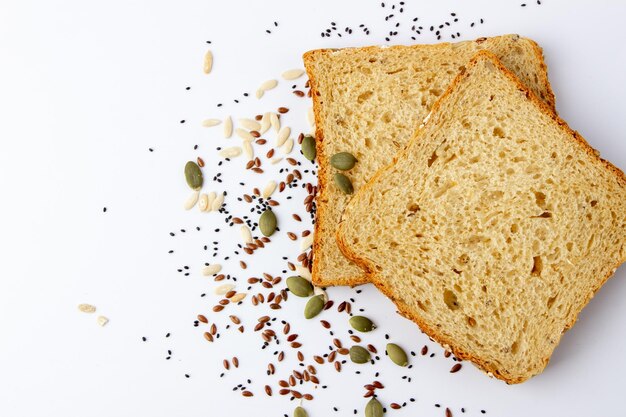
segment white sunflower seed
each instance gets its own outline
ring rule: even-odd
[[[224,121],[223,132],[225,138],[230,138],[232,135],[233,127],[232,123],[232,119],[229,115]]]
[[[270,161],[270,163],[274,165],[275,164],[279,163],[283,158],[281,157],[275,156],[277,157],[273,157]]]
[[[323,297],[324,301],[324,302],[328,301],[328,295],[326,292],[326,291],[319,287],[315,287],[313,288],[314,292],[314,295],[317,296],[321,295]]]
[[[244,225],[242,225],[240,231],[241,237],[244,243],[252,243],[253,241],[252,235],[250,230],[248,226]]]
[[[235,286],[232,284],[222,284],[214,289],[214,293],[217,295],[223,295],[227,293],[232,290]]]
[[[313,241],[314,234],[311,233],[305,237],[300,241],[300,247],[301,251],[306,251],[312,245]]]
[[[211,210],[214,211],[219,211],[219,210],[222,206],[224,202],[224,195],[225,194],[221,193],[217,195],[215,199],[212,203]]]
[[[212,207],[214,202],[215,201],[217,196],[215,192],[210,192],[208,195],[207,207],[206,211],[208,212],[212,211]]]
[[[307,112],[307,120],[309,124],[311,127],[315,126],[315,119],[314,112],[312,107],[310,107]]]
[[[244,139],[243,146],[242,144],[244,153],[249,160],[253,159],[254,157],[254,152],[251,143],[251,141],[245,140]]]
[[[282,78],[286,80],[293,80],[298,78],[303,75],[304,71],[305,70],[297,69],[292,69],[286,71],[282,73]]]
[[[198,201],[199,197],[199,191],[195,191],[185,200],[184,204],[184,208],[185,210],[189,210],[195,206]]]
[[[280,121],[277,114],[272,112],[271,114],[270,112],[270,122],[275,132],[279,132],[280,128]]]
[[[263,82],[259,87],[259,90],[266,91],[270,90],[276,87],[278,84],[277,80],[273,79]]]
[[[109,320],[107,317],[103,316],[98,316],[97,319],[97,323],[102,327],[106,325],[109,321]]]
[[[276,182],[272,180],[273,181],[269,181],[262,193],[263,198],[266,199],[271,196],[276,189],[277,185],[277,183]]]
[[[88,304],[79,304],[78,307],[79,311],[83,312],[84,313],[93,313],[96,311],[96,307],[92,305]]]
[[[281,152],[284,154],[288,154],[292,151],[294,143],[294,139],[290,138],[280,147]]]
[[[240,138],[244,140],[251,141],[255,139],[255,137],[249,132],[244,129],[240,128],[236,128],[235,131],[236,135],[240,137]]]
[[[201,212],[205,212],[208,211],[209,208],[208,203],[208,196],[206,193],[202,193],[199,198],[198,205],[199,209]]]
[[[222,149],[219,153],[219,155],[225,158],[231,158],[239,156],[242,152],[242,148],[240,147],[234,146],[236,147],[231,147]]]
[[[247,294],[245,293],[238,293],[231,297],[230,300],[233,303],[237,303],[241,301],[245,298]]]
[[[203,67],[203,71],[205,74],[209,74],[211,72],[213,63],[213,55],[210,49],[205,53]]]
[[[270,112],[265,112],[261,120],[259,132],[260,134],[264,134],[269,129],[271,125],[270,116]]]
[[[282,128],[279,130],[276,141],[276,146],[279,147],[283,145],[287,140],[288,139],[291,132],[290,128],[286,126]]]
[[[258,99],[262,98],[264,94],[264,90],[258,89],[255,94],[256,98]]]
[[[223,267],[219,264],[214,264],[206,266],[202,269],[202,274],[205,276],[209,276],[214,275],[220,272],[222,268]]]
[[[202,126],[205,127],[211,127],[216,126],[222,123],[222,121],[218,119],[206,119],[202,121]]]
[[[296,274],[310,281],[312,280],[312,276],[311,273],[308,268],[306,268],[301,265],[296,265]]]
[[[249,130],[260,131],[261,127],[260,123],[254,120],[250,119],[242,118],[243,119],[239,119],[239,124],[243,126],[245,129]]]

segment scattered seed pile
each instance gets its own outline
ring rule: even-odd
[[[310,126],[310,132],[294,132],[285,120],[290,108],[282,107],[256,114],[208,118],[197,123],[232,142],[228,146],[213,148],[218,158],[217,169],[227,164],[240,164],[241,168],[255,174],[273,173],[274,179],[246,183],[237,178],[225,178],[220,171],[210,176],[197,144],[192,158],[180,166],[191,195],[181,204],[185,210],[195,210],[215,216],[215,223],[222,222],[223,226],[212,229],[213,242],[202,247],[215,259],[202,265],[181,265],[176,271],[187,277],[195,270],[214,281],[213,294],[204,293],[200,296],[215,300],[206,310],[198,313],[193,322],[204,342],[217,345],[212,355],[226,356],[219,349],[219,341],[233,332],[247,334],[251,341],[261,340],[260,350],[272,350],[274,359],[262,366],[267,378],[263,381],[247,379],[232,388],[244,398],[261,395],[285,397],[294,402],[289,415],[307,417],[306,402],[315,400],[315,391],[340,386],[341,378],[323,382],[316,371],[321,367],[330,367],[340,374],[347,367],[361,375],[360,367],[374,367],[376,379],[381,376],[386,367],[397,366],[407,369],[401,379],[409,383],[415,376],[412,363],[420,357],[432,358],[437,355],[426,345],[414,351],[395,343],[385,334],[386,346],[378,346],[365,342],[364,338],[369,332],[383,331],[358,308],[358,299],[361,289],[345,289],[354,295],[344,300],[333,300],[323,288],[315,288],[311,283],[313,228],[315,220],[316,175],[314,125],[309,86],[302,69],[288,69],[277,78],[261,82],[251,96],[247,91],[232,100],[237,105],[242,99],[261,99],[284,84],[288,85],[290,93],[306,102],[307,110],[304,115]],[[362,405],[351,413],[375,417],[410,406],[417,398],[395,398],[394,394],[384,391],[385,385],[378,379],[365,382]],[[281,311],[292,297],[306,297],[307,301],[302,315],[312,321],[305,331],[328,340],[328,351],[310,352],[299,340],[299,335]],[[411,39],[416,40],[421,33],[431,32],[440,40],[444,35],[454,39],[462,35],[455,28],[461,24],[461,18],[451,11],[449,21],[427,25],[416,17],[410,22]],[[380,5],[386,25],[393,25],[385,38],[389,42],[400,33],[399,17],[404,13],[404,2]],[[252,256],[258,252],[275,259],[282,269],[254,275],[246,273]],[[272,249],[272,238],[281,233],[299,245],[300,253],[294,260]],[[323,38],[356,34],[370,35],[371,31],[364,23],[341,30],[334,21],[320,33]],[[351,154],[343,152],[332,157],[332,166],[340,171],[348,171],[358,162]],[[259,312],[252,328],[246,327],[237,307],[247,302]],[[240,359],[231,351],[228,358],[220,359],[224,370],[215,376],[220,378],[240,368]],[[455,409],[436,403],[442,415],[449,417],[456,413],[486,414],[486,410]],[[214,77],[213,50],[205,52],[202,71]],[[332,322],[348,320],[352,329],[343,335],[334,334]],[[334,184],[349,194],[351,185],[348,177],[338,172]],[[442,354],[453,362],[448,372],[455,373],[462,369],[461,361],[445,350]],[[239,270],[224,271],[221,263],[232,258],[238,260]],[[276,364],[289,361],[290,373],[277,375]],[[219,237],[239,236],[239,243],[230,248]],[[288,230],[294,225],[304,223],[309,227],[297,234]],[[172,238],[185,236],[187,229],[168,232]],[[470,27],[484,23],[483,19],[464,23]],[[280,25],[274,21],[271,28],[264,31],[269,34]],[[294,199],[304,191],[305,197],[299,201]],[[169,348],[165,360],[171,359],[172,352]],[[340,412],[338,407],[329,405],[333,412]],[[231,208],[243,204],[246,210]],[[80,306],[81,311],[91,312],[88,308]],[[278,402],[277,408],[285,406],[285,402]],[[142,336],[141,341],[149,342],[148,337]]]

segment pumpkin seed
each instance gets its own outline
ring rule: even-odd
[[[381,417],[384,415],[384,411],[382,405],[377,399],[373,398],[367,403],[365,410],[365,416],[368,417]]]
[[[259,228],[263,235],[269,237],[274,233],[277,226],[277,220],[275,214],[271,210],[267,209],[262,214],[259,219]]]
[[[349,321],[350,325],[356,330],[362,332],[367,332],[371,331],[376,328],[372,321],[366,317],[362,316],[353,316]]]
[[[192,161],[188,161],[185,166],[184,173],[185,171],[185,177],[186,181],[190,188],[194,190],[200,190],[203,184],[203,176],[200,167],[196,163]]]
[[[357,161],[357,160],[351,153],[347,152],[341,152],[332,156],[330,161],[331,165],[335,168],[343,171],[352,169]]]
[[[361,346],[356,345],[351,347],[349,351],[350,359],[355,363],[359,364],[363,364],[369,362],[371,358],[370,352],[366,349]]]
[[[303,138],[301,145],[301,148],[304,156],[307,160],[314,161],[316,156],[316,145],[314,137],[308,135]]]
[[[286,283],[288,289],[289,287],[290,292],[297,296],[302,297],[307,297],[313,294],[313,287],[311,283],[303,277],[299,276],[294,276],[287,278]]]
[[[337,173],[334,176],[334,181],[337,186],[343,193],[348,194],[352,194],[354,190],[351,182],[349,178],[343,174]]]
[[[304,315],[306,319],[310,319],[315,317],[323,310],[324,304],[324,299],[322,295],[318,295],[310,298],[307,303],[304,310]]]
[[[403,367],[408,365],[408,359],[407,355],[403,349],[399,346],[393,343],[386,344],[386,350],[389,357],[396,365]]]
[[[308,417],[308,415],[304,408],[303,408],[299,406],[295,408],[294,412],[293,417]]]

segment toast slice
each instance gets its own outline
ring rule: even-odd
[[[480,52],[457,78],[434,107],[432,113],[394,163],[377,173],[348,204],[337,232],[339,245],[345,254],[363,268],[379,289],[395,302],[401,314],[417,323],[423,331],[462,358],[471,360],[487,372],[509,383],[519,383],[543,371],[563,333],[575,323],[577,315],[626,257],[626,179],[620,169],[601,159],[596,151],[520,82],[491,52]]]
[[[343,209],[352,196],[343,194],[332,181],[336,171],[329,163],[331,156],[342,151],[351,152],[359,161],[347,174],[357,191],[377,170],[390,163],[394,155],[407,144],[416,127],[427,115],[435,101],[474,54],[482,49],[492,51],[536,94],[553,108],[554,97],[549,84],[541,50],[535,42],[514,34],[457,43],[406,46],[351,48],[339,50],[315,50],[306,53],[303,58],[310,79],[315,115],[319,176],[312,276],[315,284],[320,286],[341,285],[357,285],[366,282],[364,273],[340,253],[335,238],[336,229]]]

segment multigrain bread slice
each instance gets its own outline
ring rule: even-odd
[[[338,285],[358,285],[366,282],[364,273],[340,253],[335,238],[336,229],[343,209],[352,196],[341,193],[333,182],[333,176],[337,171],[330,166],[329,160],[336,152],[350,151],[359,161],[347,174],[356,191],[379,169],[391,162],[393,155],[405,146],[419,124],[428,113],[436,100],[475,53],[481,50],[489,50],[495,54],[536,94],[553,108],[554,97],[549,84],[541,49],[534,41],[515,35],[507,35],[464,42],[428,45],[352,48],[337,50],[316,50],[304,54],[304,63],[310,80],[314,105],[319,175],[312,275],[314,283],[321,286]]]
[[[424,125],[392,164],[377,173],[348,204],[336,235],[342,251],[366,271],[371,281],[395,302],[401,314],[417,323],[426,333],[460,357],[475,362],[480,368],[509,383],[519,383],[543,371],[563,333],[573,325],[579,312],[626,258],[626,178],[621,170],[601,159],[596,151],[520,82],[493,54],[482,52],[477,55],[437,103]]]

